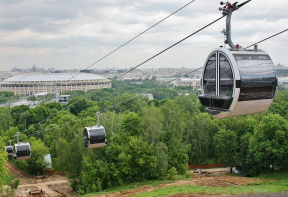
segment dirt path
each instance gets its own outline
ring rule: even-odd
[[[223,176],[209,177],[200,176],[196,175],[197,176],[188,181],[184,181],[180,180],[173,183],[163,184],[156,186],[144,186],[140,188],[130,190],[126,190],[121,192],[115,193],[112,192],[107,194],[99,195],[97,196],[100,197],[112,197],[133,196],[141,193],[148,192],[158,189],[172,186],[181,185],[195,185],[200,186],[221,187],[226,187],[231,186],[246,185],[250,183],[258,182],[262,182],[263,180],[258,179],[258,180],[250,178],[244,177]],[[210,196],[207,194],[189,194],[192,196]]]
[[[20,179],[20,184],[17,189],[16,191],[16,195],[24,196],[28,196],[27,195],[26,191],[37,190],[44,190],[46,194],[47,194],[51,197],[67,196],[67,197],[71,196],[75,196],[72,190],[67,184],[69,183],[65,176],[56,175],[50,176],[51,175],[39,176],[34,176],[28,175],[8,161],[6,164],[9,173]]]
[[[28,175],[12,164],[13,163],[8,162],[4,165],[8,168],[8,172],[13,175],[17,177],[18,178],[29,178],[33,176]]]

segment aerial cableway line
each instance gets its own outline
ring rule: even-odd
[[[38,125],[43,122],[53,117],[62,111],[65,110],[76,103],[83,99],[92,94],[98,90],[103,88],[122,77],[128,73],[134,70],[144,64],[148,62],[165,52],[172,48],[181,43],[187,39],[198,33],[203,30],[215,23],[225,17],[226,16],[222,16],[217,19],[203,27],[193,33],[192,33],[174,44],[165,49],[153,56],[146,60],[122,74],[108,83],[100,87],[100,88],[90,92],[86,94],[76,101],[74,102],[62,109],[36,124],[32,127],[29,128],[22,132],[23,133],[24,133]]]

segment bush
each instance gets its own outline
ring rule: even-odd
[[[168,170],[168,174],[166,175],[168,175],[168,179],[171,179],[175,177],[175,175],[179,174],[178,173],[175,167],[172,167],[172,168]]]
[[[184,175],[186,179],[187,178],[191,178],[193,176],[193,172],[191,170],[187,170]]]

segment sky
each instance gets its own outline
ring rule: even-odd
[[[14,67],[21,68],[30,68],[35,64],[37,68],[74,69],[84,69],[124,43],[186,4],[191,0],[80,0],[0,0],[0,71],[10,70]],[[221,16],[219,0],[196,0],[191,4],[132,42],[100,62],[90,68],[94,69],[113,68],[117,69],[134,67],[159,52],[206,25]],[[288,25],[288,0],[253,0],[232,15],[232,39],[234,43],[245,47],[286,29]],[[140,67],[144,68],[174,67],[197,68],[202,67],[211,51],[224,43],[224,36],[220,33],[225,27],[226,20],[223,19]],[[259,48],[268,52],[275,65],[279,63],[288,66],[288,32],[260,44]]]

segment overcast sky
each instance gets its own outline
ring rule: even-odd
[[[10,70],[14,67],[21,68],[29,68],[34,64],[40,68],[51,68],[62,69],[85,68],[122,44],[189,2],[188,0],[68,0],[0,0],[0,70]],[[196,0],[196,1],[134,41],[91,68],[128,68],[133,67],[221,16],[219,0]],[[233,14],[232,22],[232,38],[234,43],[245,47],[288,28],[288,0],[254,0]],[[224,38],[220,32],[225,28],[225,18],[168,51],[141,67],[141,68],[178,67],[198,68],[203,65],[209,53],[215,48],[223,44]],[[288,66],[288,32],[285,33],[259,45],[260,48],[268,52],[275,64],[281,63]]]

